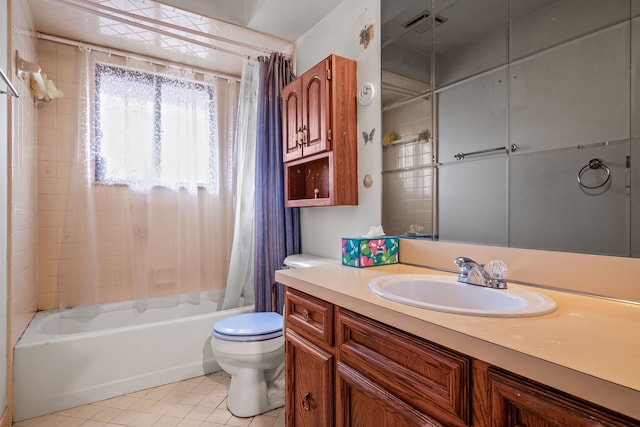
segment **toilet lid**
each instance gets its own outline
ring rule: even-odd
[[[216,337],[228,340],[240,340],[244,341],[255,340],[264,340],[281,336],[282,335],[283,319],[280,314],[273,312],[259,312],[255,313],[246,313],[227,317],[215,322],[212,332]]]

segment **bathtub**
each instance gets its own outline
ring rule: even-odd
[[[216,320],[230,315],[253,311],[253,305],[217,312],[218,303],[213,300],[202,300],[197,304],[184,303],[166,307],[168,299],[157,298],[150,301],[146,310],[139,312],[135,302],[108,303],[97,307],[44,311],[36,314],[14,349],[14,420],[18,421],[160,385],[202,375],[220,370],[210,348],[211,328]]]

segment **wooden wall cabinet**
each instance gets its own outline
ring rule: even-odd
[[[449,349],[287,287],[285,300],[286,374],[287,393],[286,398],[287,426],[335,426],[339,427],[380,426],[390,427],[399,426],[555,427],[640,426],[640,421],[622,415]]]
[[[283,148],[283,155],[285,178],[285,207],[352,205],[358,204],[357,165],[357,120],[356,97],[356,62],[336,55],[330,55],[285,87],[282,92]]]

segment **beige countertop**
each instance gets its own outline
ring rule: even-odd
[[[517,318],[482,317],[439,312],[397,303],[375,295],[368,287],[369,280],[384,274],[415,273],[448,274],[422,268],[397,264],[389,266],[360,269],[335,265],[276,271],[276,281],[327,301],[434,342],[630,416],[640,420],[640,305],[543,289],[534,289],[553,298],[559,307],[555,312],[539,317]],[[525,286],[509,284],[513,288]]]

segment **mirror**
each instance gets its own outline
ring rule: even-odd
[[[386,233],[453,241],[557,251],[640,257],[640,194],[631,190],[640,185],[640,92],[636,76],[640,61],[640,0],[385,0],[381,0],[382,73],[383,223]]]

